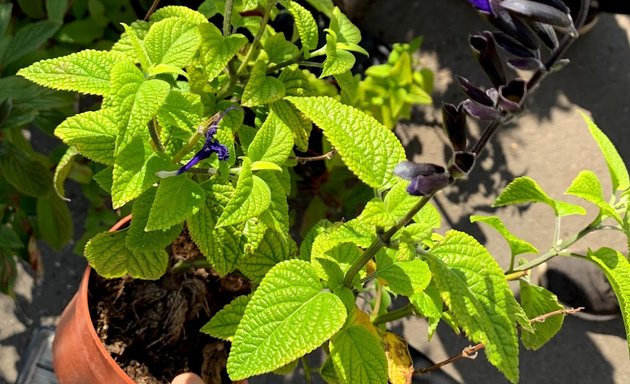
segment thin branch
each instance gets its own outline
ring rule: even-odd
[[[144,18],[145,22],[157,8],[159,6],[160,0],[154,0],[152,4]]]
[[[233,10],[233,6],[234,0],[227,0],[225,4],[224,14],[223,27],[223,33],[224,37],[226,37],[230,36],[231,32],[231,18]]]
[[[315,156],[309,157],[294,157],[294,158],[298,163],[303,164],[307,163],[308,162],[324,160],[329,160],[333,158],[337,153],[337,149],[334,149],[322,155]]]
[[[414,370],[413,376],[424,375],[434,371],[446,365],[464,358],[475,359],[479,351],[483,350],[486,346],[482,343],[464,348],[460,354],[451,357],[445,360],[425,368]],[[572,315],[583,310],[585,307],[580,307],[576,308],[570,308],[557,310],[536,317],[529,320],[530,323],[544,322],[549,317],[561,315]]]

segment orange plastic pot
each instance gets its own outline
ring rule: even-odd
[[[83,277],[78,291],[64,310],[58,323],[53,344],[53,366],[60,384],[134,384],[133,380],[124,372],[112,358],[101,342],[93,326],[88,306],[88,285],[91,269],[88,265]],[[115,231],[125,224],[131,219],[128,215],[113,226],[109,231]]]

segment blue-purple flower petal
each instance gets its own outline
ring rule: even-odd
[[[469,1],[474,7],[480,11],[488,13],[492,13],[491,10],[490,1],[488,0],[469,0]]]

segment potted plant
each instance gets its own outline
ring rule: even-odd
[[[140,325],[115,326],[133,329],[126,342],[106,340],[108,351],[119,357],[134,349],[166,368],[156,379],[164,383],[183,370],[197,369],[207,381],[222,375],[210,362],[226,361],[227,375],[234,381],[269,372],[286,372],[301,364],[308,378],[311,371],[303,356],[323,344],[330,355],[318,371],[327,382],[360,383],[409,382],[414,372],[405,341],[385,328],[386,322],[415,314],[429,319],[430,335],[443,320],[478,344],[461,353],[467,357],[485,348],[488,359],[512,382],[518,381],[519,327],[524,346],[538,349],[559,330],[565,310],[550,292],[527,281],[528,270],[554,257],[566,254],[568,247],[587,233],[604,228],[600,221],[610,216],[627,233],[627,192],[610,204],[598,192],[592,174],[580,174],[569,191],[597,205],[601,215],[582,232],[542,253],[509,233],[495,217],[475,217],[497,228],[514,247],[511,267],[504,272],[481,244],[469,235],[457,231],[435,234],[441,218],[429,202],[435,193],[470,174],[483,148],[501,126],[523,110],[528,93],[551,71],[563,63],[560,57],[578,35],[567,8],[561,1],[539,2],[516,0],[472,2],[503,32],[484,32],[470,36],[470,44],[493,86],[485,90],[459,78],[468,100],[443,106],[444,127],[454,150],[448,166],[407,162],[403,148],[389,127],[414,104],[430,102],[431,75],[412,68],[413,44],[397,45],[386,64],[370,67],[366,79],[350,74],[356,55],[363,55],[360,30],[329,1],[311,0],[306,2],[329,19],[323,37],[311,12],[296,1],[255,0],[226,2],[219,10],[214,2],[204,2],[198,11],[178,6],[159,8],[145,21],[133,22],[110,51],[89,50],[34,64],[18,73],[41,85],[102,96],[102,108],[70,117],[57,127],[56,134],[80,155],[106,166],[94,179],[111,195],[113,208],[132,213],[128,228],[96,235],[87,245],[84,253],[95,272],[109,281],[92,275],[91,292],[109,291],[114,298],[94,304],[102,311],[92,316],[97,329],[114,328],[108,321],[118,316],[124,322],[135,316]],[[291,218],[287,198],[292,194],[310,196],[299,189],[323,174],[330,178],[334,201],[347,220],[328,221],[317,205],[307,204],[303,218]],[[518,178],[498,197],[497,205],[538,202],[550,205],[559,217],[580,212],[581,208],[549,197],[532,179]],[[603,249],[578,256],[600,264],[612,281],[626,320],[630,265],[618,251]],[[629,177],[612,146],[595,126],[591,128],[613,170],[614,189],[627,190]],[[182,338],[189,347],[202,339],[189,326],[222,340],[209,342],[190,356],[172,341]],[[467,116],[490,123],[472,147],[467,142]],[[527,81],[506,73],[498,47],[510,54],[509,65],[533,73]],[[232,294],[222,297],[226,305],[210,308],[208,285]],[[376,293],[368,309],[357,307],[356,298],[368,290]],[[518,303],[506,281],[520,279],[523,295]],[[393,310],[388,307],[393,296],[407,296],[409,304]],[[131,357],[124,367],[126,374],[147,369]],[[324,160],[325,169],[302,169],[301,164]],[[286,32],[279,32],[287,15],[293,20]],[[207,20],[222,15],[221,30]],[[525,252],[535,255],[518,262],[515,257]],[[142,348],[133,343],[139,338],[150,339]],[[320,207],[330,196],[318,196]],[[542,54],[540,40],[549,48]],[[121,316],[119,305],[130,311]],[[210,321],[200,325],[203,313]],[[67,361],[55,365],[67,368]]]

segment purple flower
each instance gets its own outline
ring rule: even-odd
[[[470,3],[478,10],[489,14],[492,13],[491,7],[490,4],[490,0],[469,0]]]

